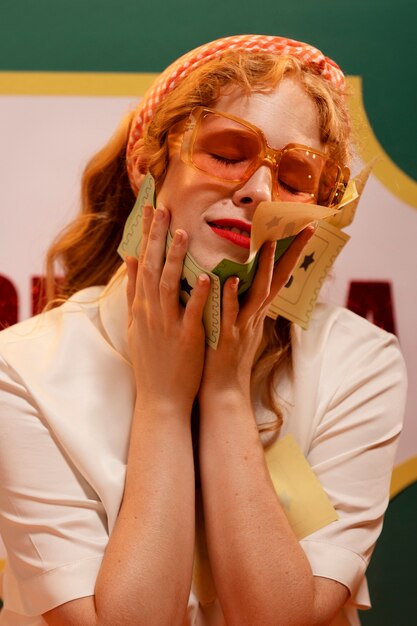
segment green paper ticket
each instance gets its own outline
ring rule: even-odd
[[[259,253],[256,253],[253,259],[243,264],[227,259],[223,259],[212,271],[212,273],[219,277],[221,286],[223,287],[225,280],[231,276],[235,276],[239,277],[239,285],[238,294],[240,295],[244,293],[251,285],[256,272]],[[277,241],[275,253],[275,263],[279,259],[294,239],[294,236]]]

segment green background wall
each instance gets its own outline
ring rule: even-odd
[[[413,0],[269,0],[212,0],[208,2],[185,0],[168,1],[120,0],[0,0],[0,70],[143,72],[158,72],[180,54],[201,43],[222,36],[240,33],[280,34],[312,43],[337,60],[347,74],[363,76],[364,104],[377,137],[394,162],[417,181],[417,162],[414,145],[417,134],[417,80],[415,44],[417,16],[417,3]]]

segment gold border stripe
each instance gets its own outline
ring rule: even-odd
[[[417,182],[400,169],[392,160],[379,142],[373,131],[365,109],[362,94],[362,81],[361,77],[351,75],[348,79],[349,90],[351,94],[348,98],[349,107],[352,118],[354,131],[356,139],[355,146],[359,154],[364,162],[370,162],[374,157],[379,157],[378,161],[373,168],[372,172],[380,181],[385,186],[396,196],[410,205],[417,208]]]
[[[393,498],[406,488],[415,482],[417,482],[417,456],[414,456],[394,468],[391,482],[390,493],[390,497]]]
[[[93,96],[135,97],[143,95],[159,74],[153,73],[96,73],[83,72],[79,73],[65,72],[0,72],[0,95],[38,95]]]

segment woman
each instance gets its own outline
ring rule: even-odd
[[[274,268],[274,244],[263,245],[256,276],[248,293],[238,301],[238,280],[231,276],[223,287],[221,333],[217,350],[205,346],[202,312],[211,286],[208,275],[202,272],[185,307],[179,303],[181,269],[187,251],[208,271],[225,257],[241,263],[246,260],[252,215],[261,201],[284,200],[332,205],[345,182],[349,134],[342,73],[336,64],[309,45],[276,37],[241,36],[223,39],[194,50],[168,68],[107,147],[88,165],[83,182],[83,213],[50,251],[50,266],[58,258],[65,268],[64,304],[2,333],[0,392],[1,420],[1,532],[8,549],[5,608],[0,621],[2,625],[178,624],[247,625],[358,623],[354,608],[368,605],[364,572],[381,527],[404,399],[404,369],[395,338],[345,310],[318,305],[307,333],[283,319],[265,319],[270,302],[286,284],[315,228],[306,227]],[[339,517],[299,542],[272,485],[259,432],[266,422],[275,439],[291,432],[328,495]],[[144,207],[140,259],[127,258],[127,279],[116,253],[125,221],[147,170],[156,180],[157,208]],[[194,538],[201,530],[202,513],[215,593],[204,598],[193,580]],[[298,152],[288,166],[284,160],[296,143],[321,163],[313,187],[300,184],[305,170]],[[169,229],[174,239],[165,259],[165,243]]]

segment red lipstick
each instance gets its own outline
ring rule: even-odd
[[[250,248],[250,241],[251,225],[240,220],[232,219],[220,219],[209,223],[209,225],[215,234],[230,241],[236,245],[248,249]]]

